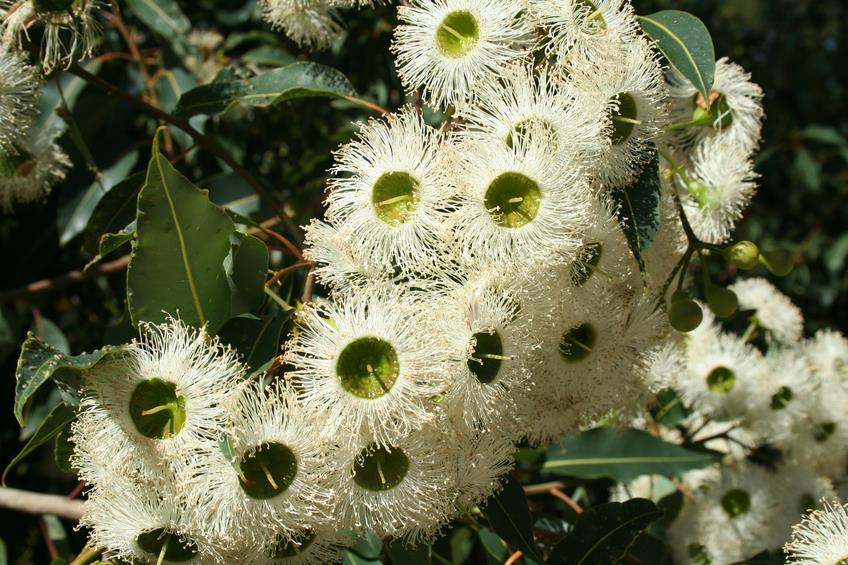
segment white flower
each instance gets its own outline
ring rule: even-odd
[[[767,331],[767,336],[771,342],[787,346],[791,346],[800,342],[803,336],[803,315],[799,308],[792,303],[790,299],[764,278],[746,278],[738,281],[729,287],[737,296],[740,311],[752,311],[758,326]]]
[[[486,269],[524,271],[528,266],[557,259],[559,253],[569,258],[580,246],[579,234],[589,225],[590,195],[586,180],[579,168],[572,166],[570,161],[559,159],[544,137],[535,130],[516,140],[511,149],[496,138],[486,142],[460,144],[453,174],[458,185],[458,208],[451,218],[463,260]]]
[[[804,346],[804,352],[818,380],[822,382],[835,382],[848,383],[848,340],[841,333],[831,330],[819,330],[812,339],[808,340]]]
[[[332,526],[305,529],[291,538],[287,535],[280,536],[276,535],[271,537],[259,548],[254,544],[246,546],[237,552],[234,562],[242,560],[250,565],[322,565],[341,562],[342,558],[341,550],[354,542],[353,538],[349,532],[342,531]]]
[[[411,544],[429,540],[448,519],[456,491],[453,460],[450,454],[449,435],[441,429],[445,424],[423,426],[404,437],[396,437],[393,442],[385,445],[370,443],[357,444],[340,459],[336,473],[336,492],[338,497],[337,520],[338,527],[359,530],[366,528],[373,530],[378,536],[391,536],[403,539]]]
[[[456,484],[457,494],[455,504],[457,514],[465,514],[487,499],[500,488],[502,477],[514,466],[513,455],[516,449],[508,434],[498,433],[494,430],[471,430],[460,428],[452,440],[452,455],[456,459]]]
[[[187,453],[199,449],[215,449],[224,424],[223,402],[239,381],[245,370],[234,351],[224,347],[215,339],[211,341],[205,331],[188,327],[177,319],[160,324],[141,324],[141,337],[132,342],[120,357],[99,364],[87,374],[80,404],[80,415],[73,425],[73,442],[76,446],[75,463],[83,479],[96,483],[106,467],[147,476],[157,476],[163,467],[178,469],[185,465]]]
[[[762,102],[763,92],[761,88],[750,80],[750,74],[740,67],[726,58],[721,58],[716,65],[711,104],[712,112],[706,126],[682,128],[674,137],[676,141],[684,146],[690,146],[694,143],[699,144],[707,139],[714,138],[731,147],[733,152],[741,158],[747,158],[755,151],[759,144],[763,111]],[[703,98],[689,81],[673,69],[669,74],[669,94],[672,101],[670,117],[674,124],[684,124],[693,120],[693,113],[697,110],[700,115],[706,115],[706,105]]]
[[[525,316],[510,293],[490,287],[484,279],[467,283],[446,297],[441,307],[451,316],[445,339],[457,361],[450,368],[452,383],[446,399],[449,412],[457,414],[468,428],[479,427],[508,436],[506,421],[512,418],[520,399],[533,385],[526,367],[537,340],[529,334]]]
[[[412,4],[398,8],[399,22],[392,48],[397,56],[398,73],[408,93],[422,88],[424,98],[434,106],[441,107],[460,103],[482,86],[497,81],[503,68],[525,57],[530,48],[529,31],[522,15],[522,4],[513,0],[418,0]]]
[[[663,175],[661,175],[661,184],[660,221],[658,230],[654,241],[648,249],[642,251],[642,257],[645,263],[649,289],[652,294],[659,295],[672,272],[685,253],[688,243],[671,190],[677,190],[676,186]]]
[[[28,129],[37,115],[37,97],[41,82],[36,69],[30,65],[24,55],[5,46],[0,45],[0,154],[14,153],[16,142],[24,137]],[[10,157],[2,157],[5,162]]]
[[[831,501],[822,501],[823,509],[812,512],[794,527],[791,541],[783,547],[789,558],[788,565],[840,565],[848,559],[848,505],[836,499]]]
[[[532,66],[516,65],[503,72],[501,81],[489,83],[482,86],[473,100],[458,107],[456,113],[466,121],[464,128],[458,135],[464,137],[481,138],[488,141],[496,137],[509,146],[513,144],[513,138],[528,135],[530,131],[535,130],[547,137],[548,142],[559,154],[590,171],[600,155],[610,143],[605,134],[606,123],[603,115],[589,111],[592,106],[580,99],[581,93],[575,89],[565,80],[548,71],[546,66],[534,71]]]
[[[759,390],[766,368],[762,355],[754,348],[736,337],[713,330],[713,335],[706,334],[688,338],[686,369],[680,373],[677,386],[684,400],[689,404],[697,407],[703,413],[719,420],[729,420],[743,416],[754,399],[763,395]]]
[[[103,548],[108,558],[151,565],[183,563],[187,561],[206,563],[224,563],[220,548],[213,544],[204,534],[201,525],[188,518],[180,494],[169,478],[163,477],[155,482],[135,483],[116,475],[106,484],[100,485],[91,492],[85,504],[81,524],[90,529],[90,543],[92,547]]]
[[[433,417],[428,410],[432,398],[444,392],[450,375],[443,371],[447,356],[440,344],[440,334],[432,326],[433,320],[426,303],[419,303],[406,296],[392,298],[358,294],[340,303],[322,301],[308,306],[300,314],[295,335],[286,345],[286,361],[295,368],[288,373],[300,389],[305,408],[322,422],[324,434],[343,444],[358,445],[365,439],[381,444],[390,444],[395,438],[406,435]]]
[[[288,37],[299,45],[312,49],[322,49],[327,47],[335,40],[341,36],[342,31],[341,18],[334,6],[334,3],[326,0],[262,0],[263,17],[275,29],[282,29]]]
[[[100,6],[99,0],[58,0],[50,2],[42,2],[35,0],[26,0],[22,2],[15,0],[1,0],[0,7],[4,8],[4,13],[0,14],[0,34],[5,44],[16,44],[19,48],[23,47],[24,38],[29,39],[28,28],[34,20],[44,27],[41,49],[41,60],[44,71],[48,73],[58,66],[66,68],[77,58],[86,58],[92,55],[100,37],[101,29],[94,17],[95,9]]]
[[[7,212],[11,211],[14,203],[24,204],[40,201],[48,195],[53,186],[65,179],[67,169],[71,166],[70,160],[54,141],[43,135],[38,135],[31,129],[28,139],[18,141],[9,152],[0,151],[0,209]]]
[[[760,467],[750,466],[722,466],[720,478],[709,482],[697,493],[694,504],[685,508],[670,529],[671,546],[675,549],[676,561],[683,563],[699,563],[704,562],[726,564],[746,559],[767,548],[768,540],[772,535],[771,520],[781,501],[781,494],[773,477]]]
[[[783,464],[775,472],[776,492],[781,493],[782,503],[778,505],[777,510],[773,515],[771,529],[771,540],[766,547],[773,548],[781,547],[789,540],[793,525],[797,523],[802,516],[811,511],[819,509],[819,501],[823,499],[831,499],[836,496],[831,482],[806,466],[794,464]]]
[[[582,94],[582,100],[595,106],[591,109],[607,120],[606,135],[610,142],[608,150],[603,154],[594,171],[596,179],[604,188],[623,188],[632,182],[652,156],[651,143],[656,139],[665,120],[664,110],[661,101],[666,93],[658,56],[646,39],[637,37],[629,41],[609,39],[598,59],[604,61],[603,67],[589,60],[576,60],[570,70],[572,83]]]
[[[561,59],[566,59],[574,55],[591,59],[603,64],[609,63],[599,57],[606,42],[623,38],[629,39],[635,37],[639,27],[629,0],[527,0],[528,9],[532,17],[545,28],[550,39],[548,49]]]
[[[427,126],[418,112],[408,107],[382,120],[372,120],[361,129],[354,141],[342,147],[336,154],[336,164],[332,169],[334,175],[329,184],[327,219],[347,234],[350,247],[361,263],[372,263],[383,269],[400,268],[404,273],[433,263],[440,244],[440,232],[448,210],[446,199],[451,192],[445,172],[445,164],[440,152],[441,139],[437,131]]]
[[[686,186],[684,182],[679,180],[681,199],[687,217],[696,236],[705,241],[712,243],[722,243],[729,239],[732,231],[755,192],[757,175],[750,160],[733,146],[718,140],[709,139],[698,145],[692,156],[692,167],[688,172],[691,182]]]
[[[235,391],[235,398],[227,402],[228,424],[226,430],[233,452],[232,461],[217,447],[196,456],[185,474],[191,477],[187,490],[201,522],[210,525],[210,534],[217,539],[249,539],[261,544],[265,536],[272,535],[292,541],[306,527],[314,528],[328,522],[331,512],[330,493],[325,484],[328,471],[325,454],[321,449],[315,420],[297,402],[297,392],[289,386],[276,384],[265,388],[260,384],[250,383]]]

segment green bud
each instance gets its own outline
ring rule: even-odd
[[[738,299],[735,293],[731,290],[724,288],[711,285],[706,290],[707,301],[710,309],[720,318],[727,318],[733,315],[738,310]]]
[[[700,306],[685,293],[681,291],[676,291],[672,297],[669,313],[669,319],[672,327],[676,330],[685,333],[691,332],[699,326],[703,318],[703,312]]]
[[[770,251],[762,251],[759,256],[759,262],[774,275],[782,277],[788,275],[792,270],[794,266],[791,255],[788,251],[782,250],[774,250]]]
[[[741,241],[724,250],[724,254],[725,258],[739,268],[745,270],[750,270],[757,266],[758,260],[760,256],[759,250],[756,244],[750,241]]]

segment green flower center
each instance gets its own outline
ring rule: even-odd
[[[793,392],[789,387],[784,386],[779,389],[779,391],[772,396],[770,405],[772,410],[782,410],[788,405],[793,398]]]
[[[32,6],[37,14],[46,14],[67,13],[73,8],[77,0],[32,0]]]
[[[727,515],[732,519],[745,514],[750,510],[751,502],[750,496],[746,491],[739,489],[732,489],[725,493],[721,499],[721,505]]]
[[[372,189],[372,205],[379,219],[390,226],[396,226],[411,220],[420,202],[420,186],[418,181],[408,173],[402,171],[386,172],[378,178]]]
[[[17,154],[13,155],[0,154],[0,178],[10,178],[18,176],[24,177],[29,175],[34,168],[36,163],[30,154],[23,151],[19,150]]]
[[[582,7],[588,9],[588,21],[597,23],[598,27],[603,30],[607,28],[606,22],[602,15],[602,11],[590,0],[576,0],[575,4],[578,8]]]
[[[734,388],[736,379],[735,374],[731,369],[723,366],[719,366],[711,370],[706,378],[708,389],[715,394],[724,394],[729,392]]]
[[[449,58],[461,58],[476,48],[479,40],[479,27],[477,21],[471,12],[464,10],[458,10],[450,13],[442,20],[436,32],[436,46],[442,55]]]
[[[484,204],[495,223],[502,227],[509,228],[519,228],[531,222],[536,216],[539,210],[541,202],[541,192],[539,186],[535,181],[520,173],[512,172],[506,172],[495,178],[489,185],[484,198]]]
[[[295,479],[298,469],[297,458],[289,447],[280,443],[270,442],[261,445],[241,459],[240,466],[241,471],[240,484],[244,492],[253,499],[270,499],[286,491]]]
[[[612,121],[612,126],[611,141],[613,145],[619,145],[627,141],[632,134],[636,125],[641,124],[638,120],[636,99],[630,94],[626,92],[622,92],[611,97],[610,102],[617,105],[616,109],[610,108],[609,114]]]
[[[410,463],[405,453],[399,448],[387,448],[383,446],[372,445],[362,450],[354,465],[354,481],[362,488],[372,491],[385,491],[396,487],[403,481],[409,469]]]
[[[397,354],[392,345],[381,339],[373,337],[364,337],[351,342],[341,351],[336,365],[337,374],[344,389],[357,397],[365,399],[376,399],[388,393],[394,385],[399,375],[400,366]]]
[[[846,556],[835,563],[834,565],[848,565],[848,556]]]
[[[507,359],[503,356],[503,348],[502,341],[497,331],[490,332],[481,332],[474,334],[475,344],[471,357],[467,362],[468,369],[472,372],[481,383],[488,384],[495,380],[501,367],[502,361]]]
[[[193,541],[185,538],[181,539],[180,536],[161,528],[157,528],[140,534],[136,539],[136,544],[145,552],[155,557],[160,557],[159,562],[165,560],[175,562],[184,562],[193,559],[198,553],[198,545]]]
[[[596,344],[598,335],[595,329],[589,323],[584,323],[565,332],[562,337],[559,347],[559,351],[562,358],[569,363],[579,362],[587,358],[591,353]]]
[[[180,433],[186,421],[185,397],[180,394],[175,383],[156,378],[152,378],[143,381],[137,385],[131,396],[129,406],[131,418],[137,429],[143,436],[153,439],[167,439]]]
[[[574,285],[581,288],[592,276],[602,257],[603,245],[598,242],[591,242],[584,245],[578,252],[575,260],[571,267],[571,278]]]
[[[272,559],[280,559],[294,557],[301,554],[306,551],[316,538],[315,531],[308,529],[297,534],[291,539],[284,538],[273,548],[271,555]]]
[[[837,425],[833,422],[824,422],[822,423],[818,423],[813,426],[813,436],[816,442],[823,443],[831,437],[835,431]]]
[[[552,149],[556,150],[558,143],[558,137],[555,127],[549,121],[536,117],[530,117],[515,123],[504,140],[507,147],[512,148],[516,140],[527,140],[533,132],[544,131],[547,143]]]

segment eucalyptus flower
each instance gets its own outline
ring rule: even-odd
[[[12,155],[16,152],[15,146],[26,134],[37,114],[37,97],[41,82],[36,68],[30,65],[23,54],[0,44],[0,155]]]
[[[837,499],[822,501],[823,509],[815,510],[794,526],[791,541],[783,547],[789,558],[788,565],[814,565],[831,564],[838,565],[848,560],[848,505]]]
[[[47,136],[31,130],[26,138],[15,142],[8,151],[0,150],[0,209],[9,213],[16,203],[21,204],[33,203],[45,199],[55,185],[64,180],[71,161],[58,145]]]

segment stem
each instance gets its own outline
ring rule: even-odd
[[[161,565],[164,563],[166,552],[167,554],[168,547],[172,538],[172,536],[169,532],[165,537],[163,544],[160,550],[156,565]]]
[[[305,261],[294,264],[286,267],[278,271],[265,283],[268,287],[272,286],[279,281],[289,273],[302,268],[307,267],[314,268],[314,263]]]
[[[582,507],[578,504],[569,496],[558,488],[553,486],[548,492],[552,495],[558,498],[564,502],[570,507],[578,514],[582,513],[583,511]]]
[[[127,255],[106,263],[96,266],[86,271],[76,270],[52,279],[45,279],[14,289],[0,293],[0,304],[12,301],[22,296],[60,289],[76,282],[97,278],[101,276],[122,270],[128,265],[130,257]]]
[[[391,114],[388,110],[374,103],[367,100],[352,96],[345,96],[342,98],[348,101],[359,106],[375,111],[384,115]]]
[[[99,548],[94,547],[86,546],[69,565],[86,565],[91,562],[101,554],[103,550]]]
[[[229,166],[236,174],[243,178],[266,203],[275,209],[291,233],[299,242],[303,239],[299,228],[287,213],[282,202],[257,179],[253,176],[218,144],[214,139],[199,132],[185,119],[176,117],[154,106],[87,71],[74,62],[68,71],[91,84],[127,102],[142,111],[156,118],[181,129],[191,136],[197,145],[216,156]]]
[[[560,489],[565,487],[565,483],[561,481],[554,481],[550,482],[532,485],[523,486],[524,491],[527,496],[546,494],[553,488],[557,488]]]
[[[6,487],[0,487],[0,508],[39,515],[44,514],[51,514],[74,521],[79,521],[83,513],[83,501],[69,499],[64,496],[38,493]]]

